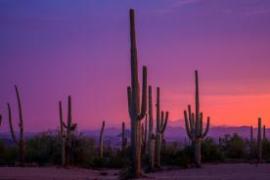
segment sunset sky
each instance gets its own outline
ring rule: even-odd
[[[200,80],[201,109],[205,115],[211,115],[212,125],[256,125],[258,116],[262,117],[264,124],[270,127],[270,0],[150,0],[144,1],[128,0],[66,0],[26,1],[0,0],[0,82],[1,86],[0,101],[0,111],[4,119],[4,129],[7,130],[7,114],[6,103],[10,101],[13,111],[14,121],[18,121],[17,107],[13,85],[17,84],[20,90],[23,106],[25,125],[26,131],[37,131],[57,128],[59,123],[58,116],[58,101],[63,100],[66,105],[68,95],[72,95],[73,101],[73,120],[79,124],[80,130],[90,129],[100,127],[102,120],[106,121],[108,126],[115,126],[124,121],[129,122],[127,106],[126,88],[130,83],[129,23],[128,12],[129,8],[134,8],[136,12],[136,24],[140,77],[142,64],[148,66],[149,82],[153,87],[160,86],[161,90],[161,108],[170,111],[170,121],[175,121],[183,118],[183,111],[188,103],[194,105],[194,70],[198,68]]]

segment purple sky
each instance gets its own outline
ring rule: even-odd
[[[266,124],[270,126],[270,35],[270,0],[151,0],[143,1],[109,0],[105,1],[95,0],[74,1],[68,0],[24,1],[0,0],[0,82],[1,86],[0,101],[0,111],[4,117],[4,129],[7,129],[7,117],[6,102],[11,102],[14,116],[14,122],[18,120],[15,97],[14,84],[19,86],[23,103],[26,130],[44,130],[58,126],[58,113],[57,102],[63,99],[65,104],[67,95],[72,95],[74,109],[73,116],[80,129],[96,128],[101,125],[102,120],[106,120],[109,127],[124,121],[129,122],[126,97],[126,87],[129,83],[130,76],[129,57],[129,34],[128,10],[133,7],[136,11],[136,22],[139,59],[139,66],[147,65],[149,70],[149,81],[152,85],[161,87],[162,104],[163,110],[169,110],[171,114],[171,121],[183,118],[182,112],[186,105],[193,102],[193,71],[198,68],[201,82],[202,109],[205,113],[211,116],[213,125],[225,125],[256,124],[256,117],[261,115]]]

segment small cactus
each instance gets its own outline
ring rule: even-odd
[[[140,98],[140,92],[138,76],[137,52],[136,44],[135,25],[135,13],[133,9],[130,9],[129,13],[130,19],[130,42],[131,46],[130,50],[131,54],[131,86],[127,87],[128,100],[128,104],[129,114],[131,122],[131,164],[130,175],[135,178],[142,176],[141,163],[141,145],[140,122],[144,117],[146,113],[147,99],[147,69],[145,65],[143,68],[143,73],[142,94],[142,98]]]
[[[162,138],[166,128],[168,120],[169,114],[169,112],[166,112],[166,113],[162,111],[160,113],[160,89],[161,88],[157,87],[156,111],[156,138],[155,155],[155,164],[156,168],[160,168],[160,158],[161,148]]]
[[[148,157],[149,169],[152,170],[154,169],[154,160],[155,154],[154,156],[155,137],[153,130],[153,117],[152,100],[152,88],[150,85],[148,88],[148,118],[149,124],[148,122],[149,127],[148,134],[148,146],[147,144],[148,151],[147,153]]]
[[[61,146],[61,162],[62,166],[65,166],[66,164],[66,136],[63,126],[63,118],[62,103],[63,102],[59,101],[59,114],[60,130]]]
[[[122,152],[124,152],[127,146],[127,140],[125,126],[125,122],[122,122],[122,131],[121,135],[122,139]]]
[[[253,134],[253,126],[250,126],[250,142],[253,142],[254,139]]]
[[[104,139],[104,135],[105,121],[103,121],[102,124],[100,132],[99,141],[99,156],[102,160],[103,156],[103,151]]]
[[[2,115],[0,113],[0,128],[2,124]]]
[[[263,140],[265,141],[267,139],[266,134],[266,126],[264,124],[263,129]]]
[[[199,72],[195,71],[195,113],[192,113],[190,104],[189,106],[188,104],[188,112],[184,111],[185,124],[186,130],[187,135],[192,142],[193,149],[194,153],[194,160],[195,164],[197,167],[201,167],[201,142],[203,138],[207,135],[210,125],[210,117],[207,118],[206,128],[207,129],[203,130],[203,114],[200,110],[199,101],[199,90],[198,77],[198,73]]]
[[[19,148],[19,158],[20,166],[22,166],[24,165],[25,157],[25,150],[24,133],[24,128],[23,119],[22,106],[19,91],[16,85],[15,86],[15,90],[17,99],[19,115],[19,127],[20,131],[19,136],[19,141],[17,138],[13,128],[12,117],[12,113],[11,108],[9,103],[7,103],[8,113],[9,125],[12,138],[15,144],[17,144]]]
[[[257,138],[257,163],[261,163],[262,161],[262,131],[261,133],[262,126],[262,122],[261,118],[258,118],[258,129],[257,133],[258,131]]]

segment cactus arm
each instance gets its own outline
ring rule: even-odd
[[[17,86],[15,84],[15,90],[17,99],[19,114],[19,120],[20,136],[20,141],[19,139],[21,146],[23,146],[24,136],[23,120],[22,107],[20,96]]]
[[[198,72],[196,69],[195,74],[195,126],[198,131],[199,129],[200,124],[199,117],[200,119],[199,100],[199,91],[198,76]]]
[[[169,116],[169,112],[166,112],[165,115],[165,119],[163,121],[162,126],[161,129],[162,127],[161,131],[162,135],[164,133],[167,126]]]
[[[0,113],[0,127],[2,123],[2,115]]]
[[[72,124],[71,129],[70,127],[71,131],[74,131],[77,127],[77,123],[73,123],[75,124]]]
[[[18,144],[18,140],[17,139],[13,128],[12,117],[11,108],[9,103],[7,103],[8,113],[9,124],[10,130],[11,135],[13,140],[15,144]]]
[[[160,130],[160,89],[161,88],[157,87],[156,92],[156,131],[159,132]]]
[[[184,111],[185,126],[186,132],[189,138],[192,139],[191,129],[190,128],[188,120],[188,116],[186,111]]]
[[[149,118],[148,116],[149,120],[149,135],[153,133],[152,128],[153,130],[153,116],[152,101],[152,88],[150,85],[148,88],[148,114]]]
[[[192,118],[192,114],[191,105],[188,105],[188,116],[190,125],[190,129],[194,129],[194,118]]]
[[[139,115],[138,114],[138,119],[141,120],[142,120],[146,113],[147,105],[147,67],[145,66],[143,66],[143,81],[142,92],[141,111]]]
[[[207,134],[210,128],[210,117],[207,117],[207,122],[205,131],[202,136],[202,138],[206,137]]]
[[[67,127],[66,123],[62,122],[63,127],[67,129],[68,129],[68,125]]]
[[[64,133],[63,124],[63,114],[62,107],[62,103],[60,100],[58,104],[59,106],[59,113],[60,127],[60,133],[62,137]]]
[[[104,122],[103,120],[102,125],[99,138],[99,152],[100,158],[103,158],[103,137],[105,125],[105,120]]]

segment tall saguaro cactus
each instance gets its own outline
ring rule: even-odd
[[[125,126],[125,122],[122,122],[122,131],[121,135],[122,141],[122,152],[124,152],[126,148],[127,144],[127,140]]]
[[[20,131],[19,136],[19,141],[17,138],[13,128],[12,117],[12,113],[11,108],[9,103],[7,103],[8,113],[9,124],[10,130],[12,137],[13,141],[18,145],[19,149],[19,161],[21,166],[25,165],[24,164],[25,158],[25,149],[24,134],[24,130],[23,119],[22,106],[19,91],[16,85],[15,84],[15,89],[18,106],[19,118],[19,127]]]
[[[258,131],[257,138],[257,161],[259,164],[262,160],[262,131],[261,133],[262,126],[262,122],[261,118],[258,118],[258,129],[257,133]]]
[[[147,152],[149,164],[149,169],[152,170],[154,169],[154,157],[155,136],[153,130],[153,118],[152,95],[152,88],[150,85],[148,88],[148,123],[149,127],[148,134],[148,144],[147,146],[148,152]]]
[[[144,117],[146,113],[147,89],[147,70],[146,66],[143,66],[142,98],[140,98],[140,91],[138,77],[137,51],[136,45],[135,24],[135,13],[133,9],[130,9],[129,13],[130,19],[130,36],[131,50],[130,48],[131,54],[131,86],[127,87],[128,100],[128,104],[129,114],[131,121],[131,171],[133,177],[139,177],[141,174],[141,145],[140,122]]]
[[[166,128],[169,115],[169,112],[164,113],[163,110],[161,113],[160,108],[160,89],[161,88],[157,87],[156,111],[156,138],[155,155],[155,166],[158,168],[160,168],[160,163],[161,145],[163,136],[163,132],[164,134]]]
[[[103,151],[104,139],[104,135],[105,121],[103,121],[102,124],[100,132],[99,141],[99,157],[102,158],[103,158]]]
[[[60,130],[62,141],[61,145],[62,153],[62,165],[67,166],[69,165],[71,161],[72,151],[72,135],[75,130],[76,130],[77,124],[72,122],[72,101],[71,96],[68,96],[68,105],[67,118],[67,122],[66,124],[63,120],[62,105],[61,100],[59,103],[59,107],[60,125]]]
[[[201,167],[201,142],[203,139],[207,134],[209,130],[210,122],[210,117],[207,117],[207,121],[206,128],[204,131],[203,124],[203,114],[200,110],[199,97],[199,86],[198,73],[199,72],[195,71],[195,113],[192,113],[190,104],[189,106],[188,104],[188,112],[184,110],[185,124],[187,136],[191,139],[194,153],[194,161],[197,167]]]

